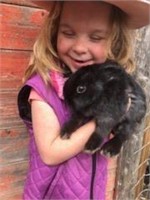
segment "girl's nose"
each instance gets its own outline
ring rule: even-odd
[[[72,47],[72,49],[75,53],[80,54],[85,54],[87,51],[88,50],[86,41],[82,39],[78,39],[80,38],[76,39]]]

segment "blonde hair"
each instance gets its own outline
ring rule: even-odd
[[[129,29],[128,27],[127,20],[127,15],[122,11],[118,8],[113,6],[113,9],[111,15],[112,22],[111,20],[112,28],[111,32],[109,39],[110,46],[108,54],[108,59],[113,60],[117,62],[126,69],[127,72],[132,73],[135,69],[135,65],[133,57],[134,57],[133,52],[133,48],[135,32],[134,31]]]
[[[33,74],[38,73],[42,77],[46,84],[50,81],[49,72],[51,70],[58,71],[63,73],[64,71],[61,66],[59,58],[57,54],[56,44],[57,42],[57,35],[59,24],[60,17],[63,4],[63,2],[57,1],[55,1],[47,18],[39,36],[36,41],[33,48],[33,53],[30,60],[29,66],[25,72],[24,81],[28,80]],[[110,35],[109,40],[110,46],[108,54],[108,59],[114,60],[116,61],[124,67],[125,67],[128,72],[132,72],[134,68],[134,65],[133,60],[131,54],[132,50],[131,49],[131,35],[126,23],[126,17],[124,13],[119,9],[113,6],[111,7],[113,7],[111,15],[112,31]]]
[[[29,66],[25,72],[24,81],[28,80],[33,74],[38,73],[42,77],[46,84],[49,80],[49,70],[53,70],[62,72],[62,71],[56,49],[56,41],[60,15],[61,13],[61,9],[63,2],[59,2],[57,1],[52,4],[51,12],[50,10],[49,14],[46,19],[43,27],[33,47],[33,54],[32,54],[30,59]]]

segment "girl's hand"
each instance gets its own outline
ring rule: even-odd
[[[79,153],[84,150],[85,145],[90,137],[94,131],[96,126],[94,121],[91,121],[81,127],[74,132],[72,134],[70,138],[68,139],[62,139],[60,136],[60,130],[61,130],[59,122],[55,113],[51,107],[46,103],[42,101],[34,100],[31,101],[32,117],[33,127],[35,138],[35,139],[39,153],[43,162],[49,165],[56,165],[65,161],[71,158]]]

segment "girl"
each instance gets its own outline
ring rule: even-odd
[[[131,40],[130,29],[138,28],[148,24],[148,20],[150,4],[145,1],[111,1],[107,0],[107,3],[103,1],[82,1],[71,1],[61,2],[37,1],[36,3],[44,8],[50,9],[51,3],[51,10],[39,37],[35,44],[29,67],[26,71],[24,79],[25,83],[18,96],[18,103],[20,115],[24,121],[28,128],[30,136],[30,144],[29,148],[30,156],[30,164],[24,192],[24,199],[81,199],[94,199],[105,200],[105,191],[107,176],[107,159],[98,152],[93,155],[84,153],[84,146],[95,129],[95,125],[94,121],[90,121],[82,126],[72,134],[69,139],[62,139],[60,136],[60,131],[63,124],[69,117],[69,109],[64,102],[62,92],[63,84],[68,76],[84,66],[96,63],[102,63],[109,59],[114,60],[126,68],[127,71],[132,72],[134,68],[131,52]]]

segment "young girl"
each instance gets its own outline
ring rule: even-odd
[[[29,67],[26,71],[24,79],[25,83],[18,96],[18,103],[20,115],[24,121],[28,128],[30,136],[30,143],[29,147],[30,159],[30,164],[24,192],[24,199],[28,200],[39,199],[95,199],[104,200],[107,176],[107,159],[98,152],[93,155],[84,152],[84,146],[95,129],[95,125],[94,121],[89,121],[74,132],[69,139],[61,139],[60,134],[61,128],[65,122],[69,119],[69,108],[65,105],[62,93],[63,85],[69,74],[75,72],[82,67],[96,63],[103,63],[108,59],[115,60],[124,67],[128,72],[132,72],[134,68],[131,52],[131,38],[130,29],[139,28],[149,23],[149,12],[150,4],[145,1],[111,1],[107,0],[107,3],[103,1],[73,1],[57,2],[42,1],[33,2],[47,9],[51,9],[44,26],[35,44]]]

